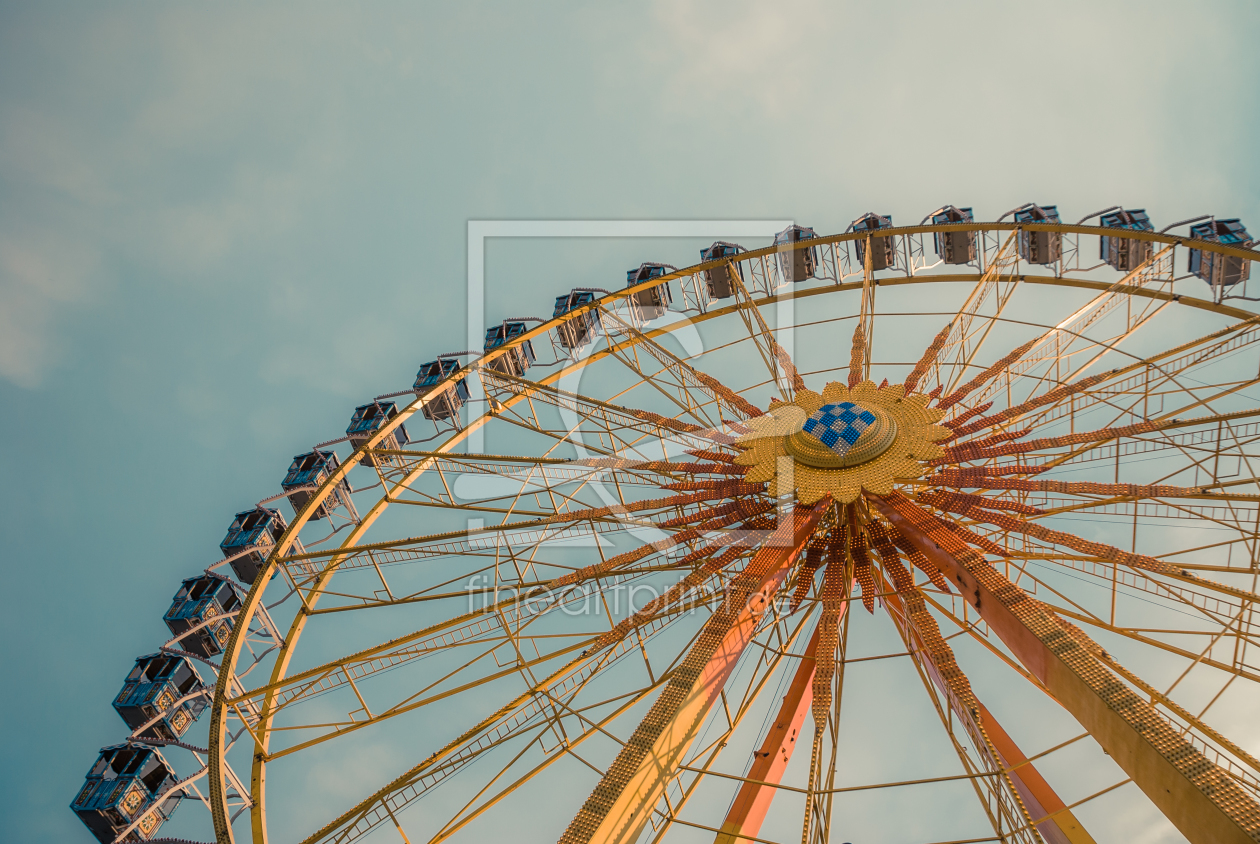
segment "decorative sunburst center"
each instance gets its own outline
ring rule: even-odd
[[[898,429],[895,420],[886,412],[877,406],[846,401],[822,406],[805,420],[802,429],[787,436],[784,443],[786,449],[799,463],[817,468],[845,468],[860,465],[881,456],[895,441]]]
[[[801,503],[810,504],[829,494],[836,503],[850,503],[864,491],[878,495],[888,494],[896,483],[921,478],[929,461],[943,454],[937,442],[947,437],[950,430],[938,424],[943,412],[928,407],[929,397],[915,393],[907,395],[901,385],[878,387],[867,380],[851,388],[838,382],[828,383],[822,393],[800,388],[791,402],[773,402],[767,413],[746,422],[750,431],[735,442],[744,451],[735,461],[750,468],[745,480],[768,483],[770,493],[775,496],[794,494]]]

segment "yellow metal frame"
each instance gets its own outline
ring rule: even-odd
[[[350,456],[322,483],[276,545],[246,598],[224,653],[211,710],[209,768],[209,803],[218,842],[226,844],[235,840],[228,814],[223,753],[236,667],[248,623],[258,609],[268,580],[307,522],[369,450],[377,449],[395,430],[458,379],[453,376],[405,407]],[[689,267],[621,290],[548,321],[471,363],[480,370],[515,346],[543,336],[562,323],[654,287],[733,261],[750,261],[780,252],[857,240],[867,234],[854,232],[755,250]],[[1045,231],[1091,235],[1118,235],[1118,230],[1102,227],[1053,224],[974,223],[890,228],[881,232],[881,237],[956,231],[984,232]],[[252,838],[255,844],[266,843],[266,759],[269,734],[266,714],[274,702],[269,694],[263,705],[264,716],[252,732],[257,744],[250,784]],[[332,557],[319,580],[311,604],[298,613],[286,635],[267,685],[275,688],[282,681],[322,585],[336,572],[340,558]],[[1119,293],[1165,301],[1242,320],[1257,320],[1257,315],[1238,308],[1201,299],[1135,287],[1118,289]],[[1256,261],[1260,253],[1179,236],[1123,230],[1124,238],[1176,245]],[[870,282],[864,281],[818,285],[748,300],[756,308],[785,301],[861,289]],[[700,323],[736,312],[746,305],[738,302],[638,335],[619,345],[619,350],[669,334],[688,324]],[[878,279],[877,285],[974,283],[982,279],[980,274],[924,273],[903,277],[891,276]],[[1115,285],[1087,279],[1021,274],[1010,277],[1024,283],[1106,291]],[[354,547],[391,502],[388,494],[367,512],[343,542],[343,548]],[[549,385],[614,353],[604,348],[543,378],[528,389]],[[432,451],[433,455],[447,453],[495,416],[487,411]],[[405,488],[431,467],[436,457],[419,462],[393,490]],[[510,400],[512,404],[529,399],[527,391]]]

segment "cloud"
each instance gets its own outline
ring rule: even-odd
[[[66,240],[51,232],[39,231],[20,234],[9,232],[0,234],[0,375],[20,386],[33,387],[38,385],[43,375],[59,358],[61,349],[50,337],[57,307],[83,295],[87,280],[99,263],[95,251],[81,243]]]
[[[817,48],[811,43],[818,35],[817,24],[825,11],[822,4],[810,1],[772,4],[744,3],[715,5],[692,1],[686,2],[657,2],[652,9],[653,31],[645,46],[657,61],[670,68],[665,89],[670,104],[684,111],[709,108],[715,115],[728,113],[731,101],[752,101],[768,115],[784,115],[808,96],[809,87],[799,84],[815,57],[810,55]]]
[[[292,19],[277,12],[213,16],[189,10],[168,10],[152,19],[112,15],[80,27],[60,27],[46,18],[17,25],[30,48],[21,61],[12,57],[2,66],[22,67],[26,84],[0,102],[0,182],[7,196],[0,222],[0,378],[34,388],[68,351],[57,320],[67,304],[98,296],[110,283],[102,269],[115,263],[128,266],[120,282],[124,295],[143,285],[210,284],[237,278],[224,267],[259,246],[299,229],[319,209],[346,162],[335,76],[309,42],[325,41],[337,28],[337,15],[305,15]],[[270,36],[279,28],[295,30],[293,38],[277,41]]]

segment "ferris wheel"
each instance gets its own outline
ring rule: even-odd
[[[181,840],[196,814],[204,840],[270,842],[517,840],[597,842],[850,840],[880,796],[933,787],[965,807],[946,835],[913,811],[878,818],[887,840],[1091,843],[1084,816],[1126,790],[1144,798],[1190,842],[1260,841],[1260,763],[1217,717],[1260,702],[1260,636],[1256,616],[1260,513],[1260,315],[1246,306],[1253,242],[1239,221],[1197,217],[1156,232],[1144,211],[1114,207],[1066,225],[1054,206],[1027,204],[990,223],[949,205],[908,227],[868,213],[832,237],[792,225],[764,249],[717,241],[688,268],[645,262],[614,292],[579,287],[557,297],[550,319],[511,318],[487,329],[483,350],[433,355],[410,388],[357,406],[345,434],[296,455],[276,494],[235,515],[217,562],[183,582],[164,617],[173,637],[137,661],[114,704],[131,733],[101,752],[71,806],[100,841]],[[870,781],[850,751],[868,737],[892,757],[911,734],[931,730],[935,740],[904,777]],[[1080,752],[1119,779],[1084,792],[1055,759]],[[888,718],[846,719],[860,695],[888,695]],[[871,666],[898,665],[909,683],[882,690]],[[914,725],[898,722],[906,695],[918,701]]]

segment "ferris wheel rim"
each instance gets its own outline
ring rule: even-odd
[[[379,441],[424,407],[428,399],[440,395],[454,378],[450,378],[412,401],[369,440],[357,448],[325,482],[296,517],[252,587],[225,653],[212,707],[211,750],[222,748],[221,738],[228,686],[235,677],[235,664],[239,655],[238,630],[243,631],[260,604],[269,574],[275,571],[278,557],[332,491]],[[991,224],[960,224],[953,226],[904,227],[886,230],[888,235],[949,230],[985,231],[1021,228],[1091,234],[1118,232],[1108,228],[1038,224],[1018,226]],[[1224,303],[1137,288],[1118,290],[1123,294],[1165,299],[1233,319],[1258,320],[1260,316]],[[216,770],[222,762],[220,753],[212,751],[210,762],[211,810],[219,840],[232,840],[232,825],[227,817],[221,772]],[[812,286],[749,298],[754,306],[862,289],[862,281]],[[266,841],[265,800],[265,760],[256,755],[250,791],[257,804],[252,812],[255,840]],[[883,277],[874,282],[881,286],[977,282],[983,273],[922,274],[905,277]],[[686,327],[735,313],[742,306],[733,304],[674,321],[643,333],[647,340],[667,336]],[[1260,254],[1196,241],[1178,237],[1122,230],[1124,237],[1133,237],[1229,254],[1244,252],[1250,260],[1260,260]],[[1031,284],[1060,286],[1102,291],[1113,287],[1104,282],[1087,279],[1022,274],[1020,280]],[[532,383],[548,387],[609,355],[601,349]],[[460,430],[454,432],[431,451],[443,452],[463,442],[469,434],[495,417],[491,410],[484,411]],[[339,547],[346,548],[364,534],[391,503],[385,495],[368,511]],[[310,615],[299,613],[284,640],[283,655],[277,662],[278,669],[283,659],[285,670]],[[704,263],[611,294],[614,299],[702,270]],[[543,335],[577,316],[575,312],[543,322],[515,343]],[[864,235],[853,233],[792,244],[795,249],[855,239]],[[738,255],[740,261],[785,250],[781,246]],[[490,356],[482,355],[470,364],[481,370]],[[605,301],[603,297],[592,304],[592,308]],[[415,477],[427,469],[419,468]],[[272,680],[284,677],[283,671]]]

